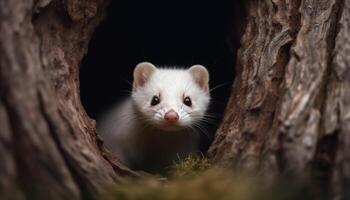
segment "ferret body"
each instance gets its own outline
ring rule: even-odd
[[[205,113],[208,107],[210,99],[208,82],[209,78],[208,72],[202,65],[195,65],[186,70],[184,69],[159,69],[150,63],[145,62],[137,65],[134,70],[133,88],[131,97],[127,98],[123,103],[112,109],[98,121],[98,130],[102,135],[108,147],[128,166],[134,169],[142,169],[148,171],[153,171],[164,167],[170,164],[175,160],[179,158],[183,158],[197,151],[197,136],[194,131],[195,126],[205,117]]]

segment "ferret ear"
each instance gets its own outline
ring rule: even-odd
[[[146,62],[141,62],[143,63],[139,63],[135,68],[133,74],[134,79],[133,82],[133,87],[136,88],[142,87],[148,80],[153,73],[155,72],[156,68],[152,63]]]
[[[200,87],[200,88],[206,92],[210,91],[209,90],[209,73],[205,67],[201,65],[192,65],[188,70],[191,75],[195,81]]]

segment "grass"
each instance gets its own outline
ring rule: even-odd
[[[292,196],[288,190],[275,187],[272,189],[263,186],[263,183],[254,178],[248,177],[243,175],[239,175],[231,171],[212,166],[206,159],[191,156],[182,161],[176,163],[171,168],[167,176],[163,178],[155,177],[147,177],[136,180],[128,180],[112,189],[103,199],[134,200],[236,200],[256,200],[254,199],[282,200],[297,199],[297,196]]]

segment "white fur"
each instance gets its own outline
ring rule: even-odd
[[[168,164],[179,156],[183,157],[196,150],[196,137],[192,129],[194,124],[199,122],[204,116],[210,100],[208,90],[198,85],[193,76],[187,69],[157,69],[153,72],[145,77],[146,82],[141,86],[134,87],[131,97],[125,100],[125,102],[112,109],[100,120],[98,120],[98,129],[104,137],[107,144],[122,161],[131,167],[147,169],[153,169],[160,166]],[[164,114],[172,109],[178,113],[179,119],[178,123],[170,124],[164,120]],[[160,103],[154,106],[150,106],[153,96],[160,96]],[[183,103],[183,99],[187,96],[191,98],[192,106],[187,106]],[[208,72],[203,68],[205,73]],[[209,87],[207,82],[206,87]]]

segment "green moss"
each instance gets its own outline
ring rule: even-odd
[[[162,200],[166,199],[171,200],[184,200],[188,199],[195,200],[207,200],[214,199],[218,200],[241,199],[241,200],[248,199],[252,199],[248,184],[242,181],[243,180],[238,181],[232,176],[228,177],[223,171],[209,170],[204,172],[199,176],[195,176],[191,178],[187,177],[175,178],[165,182],[160,181],[156,179],[146,179],[135,181],[120,185],[114,189],[110,195],[115,199],[136,200]]]
[[[211,166],[207,159],[201,158],[190,156],[190,157],[182,161],[175,163],[171,169],[169,175],[165,180],[158,177],[151,177],[135,180],[128,180],[124,183],[119,185],[112,189],[110,193],[104,199],[133,200],[218,200],[232,200],[236,199],[241,200],[266,199],[270,200],[277,199],[275,200],[291,199],[293,198],[286,198],[283,192],[263,189],[262,185],[254,178],[247,178],[246,176],[238,175],[230,171]]]
[[[192,177],[209,169],[210,165],[211,166],[209,162],[206,158],[193,155],[191,155],[184,160],[180,160],[180,159],[176,162],[174,164],[170,169],[170,171],[169,176],[173,178],[186,177]]]

